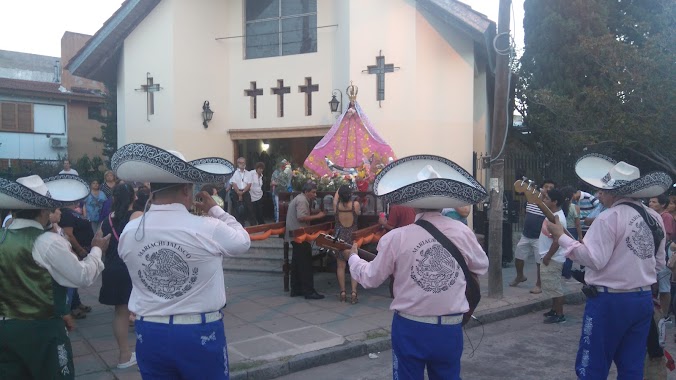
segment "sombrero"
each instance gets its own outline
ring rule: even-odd
[[[583,156],[577,162],[575,166],[575,170],[578,177],[583,181],[593,187],[610,193],[619,196],[634,198],[650,198],[664,193],[668,190],[672,183],[672,179],[667,173],[661,172],[652,172],[642,177],[638,168],[623,161],[618,162],[606,156],[594,153]]]
[[[166,150],[145,143],[131,143],[123,146],[116,151],[111,160],[111,166],[118,178],[127,181],[133,181],[157,183],[223,183],[230,178],[234,170],[234,166],[229,160],[213,157],[197,159],[192,161],[186,161],[183,155],[179,152]]]
[[[416,155],[398,159],[385,166],[376,177],[374,184],[374,193],[387,203],[402,204],[415,208],[432,209],[452,208],[479,203],[487,197],[487,193],[484,187],[466,171],[454,162],[442,157],[431,155]]]
[[[80,201],[88,196],[90,192],[88,185],[84,180],[77,176],[64,174],[48,178],[44,180],[40,177],[35,175],[19,178],[15,181],[0,178],[0,208],[14,210],[37,209],[51,209],[60,208]]]

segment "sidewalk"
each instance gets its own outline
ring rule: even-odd
[[[338,290],[335,275],[330,273],[315,273],[315,286],[319,292],[326,295],[326,299],[309,301],[301,297],[290,298],[283,290],[282,275],[247,274],[225,272],[225,280],[228,304],[224,312],[224,323],[228,344],[231,379],[268,379],[316,366],[364,355],[369,352],[387,350],[390,346],[390,330],[392,313],[388,308],[390,303],[388,281],[376,289],[359,289],[359,303],[355,305],[348,303],[340,303],[337,298]],[[111,325],[114,308],[97,304],[100,282],[80,292],[83,303],[93,307],[93,311],[84,319],[77,321],[77,329],[71,334],[77,379],[141,379],[137,367],[123,370],[116,369],[118,352]],[[503,269],[504,298],[499,300],[483,297],[475,315],[485,323],[513,317],[549,307],[550,300],[543,296],[530,294],[529,290],[534,286],[536,276],[534,262],[526,263],[525,271],[528,281],[515,288],[506,285],[515,277],[514,267]],[[579,302],[583,300],[579,284],[570,281],[567,285],[569,301]],[[487,288],[487,276],[482,276],[481,283],[484,294]],[[132,327],[129,336],[132,348],[136,342]]]

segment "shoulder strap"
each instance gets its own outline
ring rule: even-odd
[[[112,212],[108,217],[108,221],[111,228],[113,234],[117,242],[118,240],[119,242],[119,235],[116,230],[113,224],[112,219]]]
[[[454,258],[462,268],[467,283],[469,284],[472,275],[468,267],[465,259],[455,245],[429,221],[419,219],[414,223],[423,228],[442,245],[445,249],[451,253]]]
[[[633,203],[626,202],[622,202],[621,205],[626,205],[631,207],[639,213],[646,223],[650,229],[653,236],[655,253],[656,255],[659,248],[660,243],[665,236],[664,232],[658,222],[651,216],[647,212],[644,207]]]

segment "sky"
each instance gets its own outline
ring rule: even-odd
[[[93,35],[119,7],[123,1],[119,0],[0,0],[0,50],[9,50],[57,57],[60,56],[60,40],[65,31]],[[523,31],[522,27],[523,11],[523,0],[513,0],[512,34],[518,49],[523,47]],[[463,2],[497,22],[499,0],[464,0]],[[229,0],[213,0],[217,1],[231,1]]]

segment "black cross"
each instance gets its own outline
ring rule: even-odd
[[[160,91],[162,89],[159,84],[153,84],[153,77],[151,77],[149,71],[147,74],[147,80],[146,84],[142,85],[140,89],[136,89],[136,91],[146,92],[147,96],[147,120],[150,121],[149,116],[154,114],[154,92]]]
[[[250,84],[250,89],[244,89],[245,96],[250,96],[250,112],[253,119],[257,118],[257,96],[263,96],[263,89],[258,89],[256,86],[256,81],[252,81]]]
[[[312,77],[305,77],[305,86],[299,86],[299,92],[305,93],[306,103],[306,113],[305,111],[306,116],[312,115],[312,92],[316,92],[319,91],[319,84],[312,84]]]
[[[385,100],[385,74],[388,73],[393,72],[399,67],[396,67],[392,64],[385,64],[385,58],[382,54],[382,49],[376,59],[376,65],[371,65],[367,66],[367,70],[363,71],[369,74],[376,74],[377,78],[377,99],[379,102],[379,106],[381,101]]]
[[[290,87],[284,87],[284,83],[283,78],[277,81],[278,88],[271,88],[271,93],[278,96],[278,117],[284,117],[284,94],[290,93]]]

